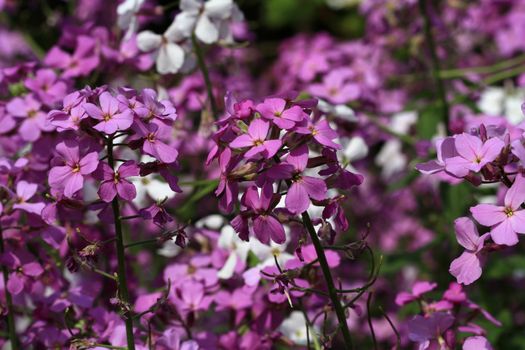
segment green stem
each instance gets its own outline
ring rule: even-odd
[[[7,317],[9,338],[11,343],[11,350],[19,350],[18,338],[16,334],[15,324],[15,320],[12,301],[12,297],[10,293],[7,288],[8,278],[8,270],[6,265],[2,265],[2,270],[4,281],[4,290],[6,301],[7,309]],[[5,251],[3,236],[3,231],[0,225],[0,251],[3,255]]]
[[[512,78],[521,74],[525,72],[525,65],[521,65],[512,69],[503,71],[489,76],[484,79],[483,81],[486,85],[490,85],[509,78]]]
[[[192,35],[192,42],[197,59],[197,62],[203,76],[205,84],[208,97],[211,107],[214,118],[217,120],[219,116],[218,108],[213,94],[213,90],[208,70],[206,66],[202,50],[194,33]]]
[[[129,308],[130,302],[129,294],[127,284],[125,257],[125,249],[123,240],[122,225],[118,199],[116,196],[112,202],[112,206],[115,226],[117,258],[118,264],[118,291],[120,299],[125,303],[124,319],[126,328],[127,342],[128,350],[135,350],[135,343],[133,331],[133,319]],[[107,146],[108,162],[111,168],[114,169],[113,144],[113,138],[109,136]]]
[[[146,240],[140,241],[130,243],[125,245],[125,248],[130,248],[136,246],[144,245],[149,244],[159,243],[159,240],[157,239],[150,239]]]
[[[302,216],[303,223],[309,233],[311,239],[315,249],[319,262],[322,271],[326,282],[329,296],[339,322],[339,327],[343,335],[346,349],[353,349],[353,345],[344,310],[339,299],[330,269],[322,246],[308,213],[303,211]]]
[[[457,78],[462,77],[470,73],[485,74],[489,74],[496,73],[502,70],[512,68],[517,65],[525,63],[525,54],[523,54],[513,58],[499,62],[493,65],[485,66],[470,67],[442,70],[438,73],[442,79],[446,79]]]
[[[432,28],[431,21],[428,15],[427,6],[427,0],[419,0],[419,5],[420,11],[423,17],[424,23],[424,30],[426,39],[430,50],[431,60],[431,72],[436,85],[436,90],[438,97],[441,101],[442,107],[442,119],[445,124],[446,129],[448,134],[450,134],[449,125],[449,107],[443,82],[440,75],[440,66],[433,34],[432,33]]]

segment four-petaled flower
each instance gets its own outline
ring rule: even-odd
[[[83,107],[89,116],[100,121],[99,123],[94,126],[94,129],[110,135],[120,130],[126,130],[133,124],[133,115],[129,109],[119,110],[119,101],[106,91],[99,96],[100,107],[97,106],[91,103],[85,103]]]
[[[102,173],[103,180],[100,185],[98,192],[101,199],[106,202],[111,202],[117,194],[121,198],[125,200],[130,201],[134,199],[136,195],[136,191],[135,186],[126,178],[133,176],[139,176],[140,169],[134,161],[127,161],[120,165],[117,171],[115,171],[106,163],[101,163],[100,169]]]
[[[251,147],[244,155],[245,158],[251,158],[259,154],[263,154],[264,158],[268,159],[274,156],[282,145],[282,140],[266,140],[270,127],[269,123],[260,119],[256,119],[251,122],[248,128],[248,133],[239,136],[230,143],[230,147],[235,148],[240,148]]]

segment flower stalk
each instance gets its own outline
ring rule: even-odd
[[[7,288],[8,278],[8,270],[6,265],[2,265],[2,270],[4,282],[4,291],[6,300],[7,312],[7,318],[9,338],[11,345],[11,350],[19,350],[18,338],[16,334],[15,321],[14,313],[11,294]],[[2,227],[0,225],[0,253],[4,254],[5,250]]]
[[[201,48],[196,37],[195,32],[192,35],[192,42],[197,59],[197,63],[200,70],[203,76],[204,81],[206,88],[207,93],[211,108],[214,118],[218,119],[219,113],[218,108],[213,93],[213,89],[208,70],[205,62],[203,53]]]
[[[116,195],[111,203],[112,207],[115,227],[117,260],[118,264],[118,291],[119,297],[125,305],[124,318],[126,330],[127,346],[129,350],[135,350],[135,343],[133,329],[133,320],[130,309],[127,307],[130,305],[130,301],[126,275],[125,252],[125,246],[123,240],[122,225],[118,198]],[[113,169],[115,168],[113,153],[113,138],[109,136],[107,144],[108,165]]]

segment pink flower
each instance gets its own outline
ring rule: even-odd
[[[329,124],[324,118],[315,124],[309,123],[308,127],[299,127],[294,131],[300,134],[312,135],[314,139],[320,144],[334,149],[341,149],[341,145],[334,142],[332,140],[338,137],[337,132],[332,129]]]
[[[44,60],[44,63],[49,66],[63,69],[62,78],[66,78],[82,76],[87,76],[92,70],[96,68],[99,63],[98,55],[94,54],[96,51],[96,45],[97,43],[95,39],[84,35],[77,36],[76,48],[73,54],[67,53],[55,46],[49,51]]]
[[[455,137],[455,146],[458,156],[446,159],[445,164],[446,171],[458,177],[463,177],[467,175],[469,171],[478,172],[488,163],[492,162],[497,158],[505,144],[503,141],[495,137],[488,140],[484,143],[482,141],[479,137],[464,133]]]
[[[347,69],[339,69],[331,72],[324,77],[322,84],[312,84],[309,89],[312,94],[318,97],[325,99],[334,104],[344,104],[358,98],[360,94],[360,88],[358,84],[345,82],[349,75]]]
[[[160,139],[165,138],[171,129],[168,127],[153,123],[145,124],[138,122],[134,128],[137,133],[142,139],[142,151],[162,162],[168,164],[175,162],[178,156],[178,151],[174,148],[169,146]]]
[[[401,292],[396,296],[395,303],[400,306],[408,304],[418,299],[424,294],[431,291],[437,287],[436,283],[425,281],[418,281],[413,285],[411,293],[405,292]]]
[[[482,225],[491,227],[491,237],[495,243],[502,244],[510,246],[518,243],[517,233],[525,233],[525,211],[519,207],[525,200],[525,178],[521,175],[517,175],[514,184],[510,187],[505,196],[504,201],[504,206],[499,206],[488,204],[480,204],[470,209],[475,219]]]
[[[310,199],[319,200],[324,200],[326,197],[327,188],[325,183],[322,179],[303,175],[303,172],[306,168],[308,161],[308,149],[307,145],[303,144],[290,152],[285,162],[279,164],[270,169],[268,172],[269,177],[275,179],[290,179],[292,183],[288,191],[285,201],[286,207],[291,213],[300,214],[307,210],[311,203]]]
[[[488,233],[480,237],[476,227],[472,220],[465,217],[455,219],[455,226],[456,238],[459,244],[465,248],[465,250],[459,257],[452,261],[449,271],[456,278],[458,282],[466,285],[470,284],[479,278],[482,272],[481,263],[479,255],[484,246],[484,242],[488,237]]]
[[[407,322],[408,332],[408,336],[410,340],[419,343],[419,350],[429,349],[432,340],[439,338],[443,333],[453,325],[454,321],[454,317],[448,313],[442,312],[436,312],[427,317],[417,315]]]
[[[36,141],[40,136],[42,131],[48,131],[53,130],[53,127],[49,127],[47,123],[47,114],[41,111],[41,103],[36,100],[33,95],[30,94],[23,98],[17,97],[10,101],[6,106],[7,111],[13,116],[19,118],[23,118],[22,124],[20,125],[19,132],[22,140],[31,142]]]
[[[44,271],[41,265],[35,261],[33,257],[23,251],[18,254],[11,252],[5,252],[0,258],[0,263],[8,267],[13,271],[10,275],[7,284],[7,288],[13,295],[17,295],[21,293],[30,277],[39,277]]]
[[[79,146],[76,142],[68,141],[63,141],[56,146],[56,151],[61,157],[65,165],[51,168],[48,178],[48,181],[51,187],[58,190],[63,191],[65,196],[70,198],[83,187],[84,176],[92,173],[98,167],[98,157],[97,152],[92,152],[80,158]]]
[[[285,243],[286,238],[283,226],[272,212],[272,208],[277,204],[273,200],[273,192],[271,183],[268,183],[263,186],[260,196],[258,192],[257,187],[253,186],[249,187],[246,191],[242,203],[254,211],[254,216],[252,216],[253,224],[253,231],[256,236],[262,243],[269,244],[270,239],[279,244]]]
[[[286,109],[286,101],[281,98],[266,98],[263,103],[257,105],[256,110],[266,119],[271,120],[274,124],[283,129],[292,129],[298,122],[302,122],[306,118],[306,113],[298,106],[293,106],[290,108]]]
[[[473,336],[465,339],[465,341],[463,345],[462,350],[493,350],[493,348],[487,339],[483,336]]]
[[[13,206],[14,209],[18,209],[23,210],[27,212],[36,214],[40,215],[42,211],[45,206],[45,204],[41,202],[37,203],[28,203],[27,201],[33,197],[37,191],[38,185],[33,183],[29,183],[22,180],[17,183],[16,192],[16,202]]]
[[[133,124],[133,115],[129,109],[119,110],[119,101],[106,91],[102,93],[99,97],[100,108],[92,103],[87,103],[83,105],[83,107],[89,116],[100,121],[99,123],[94,126],[94,129],[105,133],[109,135],[114,133],[119,130],[126,130]]]
[[[455,139],[452,137],[448,137],[444,138],[439,138],[436,142],[437,160],[432,160],[428,162],[424,163],[417,164],[415,168],[424,174],[433,174],[445,170],[445,166],[446,162],[449,158],[457,157],[458,155],[455,146]]]
[[[240,148],[251,147],[244,155],[245,158],[251,158],[259,154],[263,154],[264,158],[268,159],[274,156],[282,145],[282,140],[266,140],[267,135],[270,127],[269,123],[260,119],[255,119],[250,124],[248,128],[248,133],[238,136],[230,143],[230,147],[235,148]]]
[[[134,161],[127,161],[120,165],[120,166],[115,173],[107,163],[101,163],[101,168],[103,180],[100,186],[98,193],[101,199],[106,202],[111,202],[115,197],[118,194],[120,198],[130,201],[136,197],[136,190],[134,185],[125,178],[139,175],[139,168]]]

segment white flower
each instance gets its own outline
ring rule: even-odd
[[[175,26],[187,36],[191,36],[194,31],[196,37],[204,43],[209,44],[216,42],[221,38],[228,40],[231,35],[229,28],[230,21],[237,21],[242,20],[242,14],[238,8],[233,2],[233,0],[210,0],[206,2],[202,0],[182,0],[180,6],[182,12],[177,15],[174,22]]]
[[[288,318],[284,320],[278,329],[285,337],[291,340],[298,345],[307,345],[308,340],[307,335],[307,323],[305,317],[301,311],[293,311]],[[310,327],[310,338],[312,338],[312,330]]]
[[[174,21],[162,36],[151,31],[143,31],[137,35],[137,45],[140,50],[145,52],[154,51],[154,55],[156,58],[156,69],[160,74],[177,73],[184,63],[185,53],[183,48],[177,43],[187,38],[177,27]]]
[[[402,153],[402,144],[400,140],[396,138],[392,138],[386,142],[381,150],[375,158],[375,163],[382,167],[382,177],[387,178],[402,170],[406,167],[408,161],[406,156]],[[390,126],[391,130],[403,135],[407,134],[411,126],[417,122],[417,116],[416,112],[410,111],[397,113],[393,116]]]
[[[359,120],[356,116],[354,111],[349,107],[343,104],[333,105],[321,99],[319,99],[317,107],[318,109],[326,114],[332,115],[343,119],[349,122],[356,122]]]
[[[144,0],[126,0],[117,7],[118,20],[117,21],[120,28],[127,31],[125,35],[124,40],[129,39],[136,31],[138,27],[137,13],[144,2]]]
[[[246,261],[247,257],[250,247],[250,243],[240,239],[234,229],[230,225],[226,225],[221,229],[221,233],[218,239],[218,247],[230,251],[230,254],[222,269],[218,273],[218,277],[221,279],[228,279],[232,277],[236,266],[238,261]]]
[[[508,91],[508,89],[497,87],[487,87],[481,94],[477,106],[480,110],[483,113],[490,116],[505,116],[510,124],[517,125],[525,119],[521,108],[522,103],[525,99],[525,91],[522,89],[516,89],[513,91]]]

